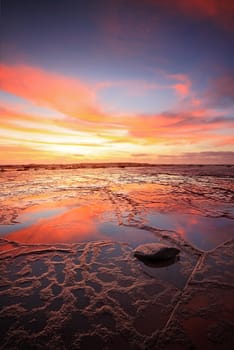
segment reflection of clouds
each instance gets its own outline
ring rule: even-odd
[[[132,200],[132,203],[137,203],[137,212],[141,214],[136,218],[143,224],[149,225],[155,228],[177,232],[181,238],[193,244],[199,248],[206,249],[210,249],[221,243],[225,240],[231,238],[233,228],[231,220],[220,217],[215,218],[209,217],[209,213],[213,211],[213,216],[218,210],[217,201],[208,200],[202,197],[198,198],[197,194],[212,191],[212,186],[207,184],[205,190],[203,182],[199,185],[199,181],[196,185],[191,185],[187,188],[188,182],[182,183],[182,178],[170,176],[170,178],[164,178],[163,181],[168,184],[152,183],[141,184],[135,183],[122,185],[121,189],[112,187],[112,190],[120,192]],[[133,217],[131,222],[134,222],[135,217]],[[219,194],[218,191],[216,194],[218,199]]]
[[[130,242],[134,242],[143,240],[152,241],[152,231],[141,231],[137,228],[149,225],[155,229],[169,230],[176,231],[181,238],[203,249],[209,249],[232,237],[233,227],[231,217],[231,203],[230,178],[215,177],[216,173],[223,176],[225,169],[232,169],[225,167],[198,167],[194,170],[191,166],[183,176],[177,173],[183,171],[184,167],[163,168],[164,174],[159,174],[160,166],[138,169],[81,169],[44,171],[44,170],[21,172],[11,171],[12,181],[8,181],[9,172],[4,172],[4,184],[1,189],[5,199],[1,212],[2,218],[2,224],[17,224],[2,228],[2,233],[13,240],[28,243],[38,243],[73,242],[106,239],[116,239]],[[193,176],[203,171],[204,175],[209,172],[213,177]],[[168,174],[172,169],[175,174]]]
[[[232,236],[233,226],[231,220],[223,218],[215,218],[205,217],[196,215],[183,215],[179,214],[177,215],[173,214],[174,220],[174,225],[173,229],[182,237],[187,241],[192,242],[196,246],[200,248],[205,250],[213,248],[221,243],[226,240],[230,239]]]
[[[48,218],[40,218],[35,223],[24,229],[22,229],[8,235],[7,238],[13,240],[26,243],[39,243],[72,242],[79,241],[85,239],[85,240],[97,238],[102,239],[101,235],[98,231],[95,220],[108,209],[105,204],[100,202],[93,202],[91,206],[83,206],[69,210],[64,213]]]

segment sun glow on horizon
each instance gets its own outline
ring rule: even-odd
[[[46,2],[32,4],[35,12],[28,9],[28,2],[21,2],[26,11],[19,14],[15,5],[4,4],[3,58],[0,64],[0,144],[1,150],[0,163],[19,163],[109,161],[149,162],[154,163],[192,162],[213,163],[233,162],[234,149],[233,126],[233,93],[234,89],[233,64],[229,62],[233,27],[230,17],[232,6],[230,0],[224,0],[225,6],[214,0],[207,4],[193,0],[188,7],[183,0],[169,1],[144,1],[139,8],[126,0],[126,7],[120,2],[119,7],[113,2],[108,3],[100,1],[97,6],[104,11],[95,11],[90,18],[90,9],[85,4],[69,2],[66,7],[70,17],[77,20],[69,23],[65,13],[58,11],[53,18],[47,17],[46,11],[41,12],[41,6],[48,10]],[[28,20],[33,20],[36,13],[35,30],[28,26]],[[87,13],[87,23],[82,20],[82,12]],[[59,19],[64,19],[62,27]],[[192,42],[187,32],[193,36]],[[207,35],[203,39],[204,29]],[[63,39],[67,37],[65,47]]]

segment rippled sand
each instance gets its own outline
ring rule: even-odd
[[[46,344],[49,349],[229,349],[233,343],[234,304],[233,299],[233,218],[234,166],[157,166],[153,167],[139,167],[84,169],[6,167],[0,174],[1,198],[0,231],[0,322],[1,332],[0,349],[44,349]],[[179,248],[181,252],[179,261],[158,265],[146,265],[133,257],[132,251],[139,243],[162,242]]]

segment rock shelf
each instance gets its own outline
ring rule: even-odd
[[[232,349],[234,341],[233,255],[234,247],[232,209],[232,195],[233,187],[229,168],[228,176],[221,176],[222,171],[203,167],[199,175],[199,169],[167,169],[167,174],[157,171],[157,167],[116,169],[77,169],[47,170],[46,177],[43,169],[22,171],[7,169],[0,174],[2,187],[2,200],[0,250],[0,326],[1,330],[0,349],[34,349],[53,349],[138,350]],[[137,246],[153,243],[157,245],[172,246],[179,254],[179,258],[170,263],[156,265],[138,260],[133,254]]]

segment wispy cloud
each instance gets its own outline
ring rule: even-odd
[[[25,66],[13,66],[1,65],[1,88],[11,96],[13,102],[15,96],[19,96],[23,99],[20,105],[18,101],[11,103],[7,100],[1,109],[0,114],[2,161],[15,155],[20,155],[22,161],[43,160],[47,158],[52,161],[56,160],[77,161],[77,154],[84,160],[127,159],[149,159],[155,154],[172,152],[181,153],[182,148],[191,146],[195,149],[202,147],[217,147],[223,150],[233,144],[231,136],[226,132],[231,130],[233,126],[233,120],[227,111],[216,110],[205,103],[206,98],[219,100],[217,96],[232,98],[232,80],[224,78],[214,86],[213,90],[208,92],[205,98],[196,98],[200,103],[194,103],[194,94],[191,90],[192,83],[188,76],[183,74],[165,74],[165,84],[150,81],[143,81],[138,85],[144,93],[164,88],[173,90],[183,98],[187,98],[186,109],[180,107],[180,103],[171,110],[149,114],[123,113],[120,109],[114,113],[107,113],[104,104],[98,103],[100,90],[107,89],[111,86],[119,85],[129,89],[135,87],[136,81],[106,81],[91,85],[83,81],[58,74],[48,72],[35,67]],[[3,152],[8,148],[8,156]],[[48,118],[45,117],[48,110]]]
[[[184,74],[171,74],[167,76],[169,77],[168,78],[176,80],[177,82],[176,84],[172,85],[172,89],[173,87],[177,93],[182,97],[184,97],[188,96],[190,92],[191,82],[188,76]]]
[[[57,110],[62,113],[70,115],[88,121],[95,121],[104,120],[96,101],[96,92],[91,86],[76,79],[65,77],[59,74],[52,73],[38,68],[24,65],[16,65],[12,66],[4,65],[0,65],[0,86],[2,90],[24,98],[39,106],[45,106]]]
[[[194,164],[192,163],[199,164],[234,164],[234,152],[230,151],[205,151],[201,152],[189,152],[183,153],[176,155],[158,155],[158,161],[163,163],[188,164]]]

